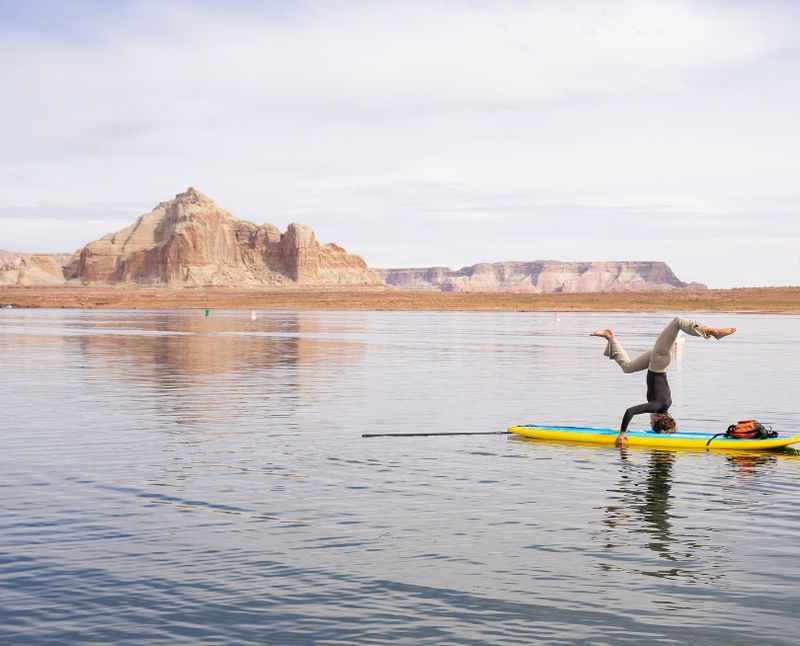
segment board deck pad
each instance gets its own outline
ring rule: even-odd
[[[677,432],[670,434],[661,434],[650,431],[627,431],[628,445],[670,448],[700,448],[734,450],[765,450],[778,449],[800,442],[800,434],[791,435],[781,434],[774,438],[766,439],[735,439],[718,436],[709,443],[714,434],[704,433]],[[571,442],[603,444],[614,444],[618,433],[616,429],[602,428],[525,424],[511,426],[507,429],[510,433],[534,439]]]

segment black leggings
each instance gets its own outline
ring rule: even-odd
[[[646,382],[647,384],[647,403],[631,407],[626,410],[621,425],[620,432],[625,432],[634,416],[645,413],[666,413],[672,404],[671,393],[667,379],[666,373],[659,373],[648,370]]]

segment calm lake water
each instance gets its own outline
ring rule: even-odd
[[[519,644],[542,643],[797,643],[800,590],[798,487],[800,456],[793,452],[741,456],[717,452],[668,452],[535,442],[502,436],[362,440],[363,432],[493,431],[524,422],[616,426],[626,406],[644,401],[644,374],[625,375],[602,355],[603,343],[586,335],[595,328],[612,326],[632,352],[647,349],[669,315],[485,313],[279,312],[212,312],[48,311],[1,310],[0,319],[2,435],[0,471],[0,643],[130,643]],[[705,324],[738,326],[737,334],[720,342],[687,337],[670,373],[676,419],[684,430],[720,431],[737,418],[754,417],[784,431],[798,429],[800,322],[797,317],[697,315]]]

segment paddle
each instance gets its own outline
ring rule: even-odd
[[[362,434],[361,438],[392,437],[421,437],[444,436],[484,435],[498,435],[511,434],[507,431],[496,431],[492,432],[442,432],[420,433],[391,433],[369,434]]]

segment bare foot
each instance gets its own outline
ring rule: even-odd
[[[605,329],[603,330],[599,330],[592,333],[591,332],[590,336],[605,338],[607,341],[613,336],[613,332],[609,329]]]
[[[718,340],[719,340],[736,332],[736,328],[731,327],[729,328],[710,328],[705,328],[706,333]]]

